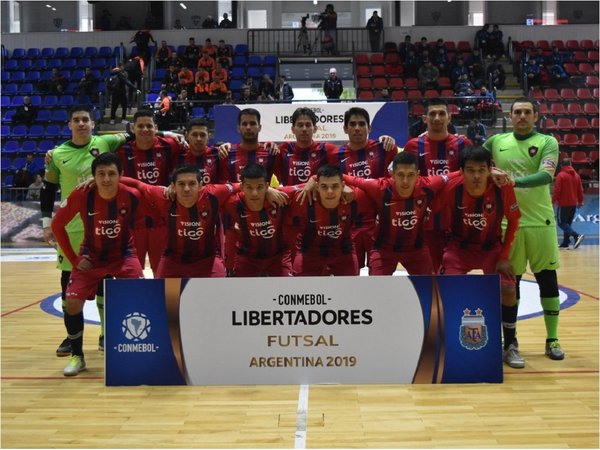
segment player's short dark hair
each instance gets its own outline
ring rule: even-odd
[[[351,116],[354,115],[362,116],[366,121],[368,126],[370,126],[370,118],[369,114],[364,108],[358,107],[351,107],[345,112],[344,117],[344,127],[347,127]]]
[[[314,127],[316,124],[318,119],[314,111],[311,109],[307,107],[298,107],[293,113],[291,117],[291,122],[294,126],[296,122],[300,116],[304,115],[309,117]]]
[[[265,168],[259,164],[251,163],[244,167],[240,172],[240,179],[242,183],[247,179],[263,179],[267,182],[269,181],[267,172]]]
[[[205,119],[201,118],[194,118],[189,120],[186,124],[185,128],[187,132],[191,131],[191,130],[194,126],[210,128],[208,123]]]
[[[432,98],[426,102],[425,109],[426,113],[428,111],[429,107],[434,106],[445,106],[447,110],[448,108],[448,103],[446,100],[439,98]]]
[[[536,102],[529,98],[524,96],[523,96],[514,100],[511,104],[510,110],[511,114],[513,112],[513,108],[516,103],[529,103],[531,104],[533,108],[533,112],[536,113],[538,112],[538,107]]]
[[[69,109],[68,114],[68,118],[69,122],[72,118],[72,117],[75,112],[87,112],[93,120],[92,113],[92,106],[88,105],[80,104],[76,104],[78,105],[74,105]]]
[[[173,172],[171,176],[171,180],[173,184],[175,184],[179,175],[184,174],[190,173],[191,174],[195,174],[197,179],[201,184],[202,178],[198,168],[192,165],[188,165],[184,164],[177,167]]]
[[[106,166],[115,165],[120,175],[123,170],[122,162],[116,154],[108,152],[109,153],[103,153],[98,156],[92,161],[91,168],[92,175],[95,175],[98,166]]]
[[[238,114],[238,119],[237,121],[238,125],[241,123],[241,119],[243,115],[251,115],[256,117],[258,124],[260,124],[261,120],[261,116],[259,111],[253,108],[246,108],[241,110]]]
[[[329,164],[325,164],[318,168],[316,175],[318,181],[322,177],[338,177],[341,179],[343,179],[342,169],[337,165]]]
[[[481,146],[477,146],[473,147],[467,147],[462,150],[459,156],[459,167],[463,170],[467,161],[481,162],[485,162],[488,167],[492,167],[492,156],[490,152]]]
[[[139,117],[150,117],[154,122],[154,114],[151,110],[147,109],[139,109],[133,116],[133,122],[135,123]]]
[[[395,171],[398,165],[415,165],[415,167],[418,167],[418,162],[417,158],[415,154],[408,152],[404,151],[395,155],[392,161],[392,171]]]

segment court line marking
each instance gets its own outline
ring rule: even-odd
[[[306,449],[307,422],[308,400],[309,386],[305,384],[300,385],[296,422],[295,443],[295,449]]]
[[[578,294],[586,296],[596,300],[600,300],[600,297],[592,295],[582,291],[572,288],[567,287],[559,283],[559,289],[562,288],[570,289]],[[525,273],[533,278],[530,280],[525,280],[528,281],[537,282],[534,274],[530,272]]]
[[[1,314],[0,313],[0,317],[4,317],[8,315],[12,314],[36,305],[39,304],[45,300],[46,299],[42,299],[32,303],[13,310],[5,312]]]
[[[83,376],[73,377],[69,377],[61,376],[63,377],[55,376],[2,376],[0,379],[3,380],[24,380],[22,381],[29,380],[64,380],[68,379],[75,380],[93,380],[95,381],[100,380],[104,380],[104,377],[92,376],[87,377]]]

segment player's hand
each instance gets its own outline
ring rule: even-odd
[[[174,187],[171,183],[170,185],[164,188],[164,192],[163,193],[165,197],[165,198],[170,199],[174,201],[176,198],[176,192]]]
[[[347,185],[345,185],[343,190],[341,199],[343,203],[347,204],[351,203],[354,199],[354,190]]]
[[[317,181],[312,177],[310,177],[305,185],[299,192],[297,195],[298,200],[300,205],[303,205],[306,199],[310,205],[314,201],[316,201],[316,191]]]
[[[264,142],[264,147],[267,152],[271,155],[276,155],[280,153],[280,150],[278,145],[273,142],[269,141],[265,143]]]
[[[231,149],[231,143],[222,143],[218,148],[219,159],[226,159]]]
[[[516,279],[513,267],[509,260],[500,259],[497,263],[496,266],[496,272],[503,274],[511,279],[511,280],[516,281]]]
[[[181,145],[187,145],[187,142],[184,135],[179,133],[177,133],[170,131],[164,131],[163,133],[163,137],[170,138],[171,138],[175,140]]]
[[[76,186],[76,189],[81,190],[90,190],[96,187],[96,183],[94,178],[90,178],[80,183]]]
[[[383,135],[379,137],[379,142],[384,144],[383,145],[385,152],[395,150],[397,151],[395,140],[394,138],[388,135]]]
[[[276,189],[269,187],[266,193],[266,198],[269,203],[274,206],[283,207],[289,203],[289,196],[285,193]]]
[[[92,264],[90,260],[88,255],[81,255],[77,265],[77,268],[81,271],[86,271],[92,269]]]
[[[226,269],[226,277],[235,277],[235,273],[233,269]]]
[[[51,227],[46,227],[48,228],[43,228],[43,237],[45,242],[50,246],[56,249],[57,245],[56,239],[52,231]]]
[[[53,150],[48,150],[45,155],[44,157],[45,165],[48,166],[52,161],[52,156]]]
[[[491,171],[492,180],[499,188],[507,184],[514,186],[515,182],[513,178],[506,172],[500,169],[493,167]]]

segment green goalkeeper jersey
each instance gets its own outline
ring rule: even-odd
[[[61,202],[65,200],[78,184],[86,180],[91,177],[91,164],[95,157],[103,153],[114,151],[125,141],[123,135],[111,135],[93,136],[88,144],[81,146],[74,145],[70,140],[53,149],[52,154],[52,160],[46,167],[46,172],[45,179],[50,182],[58,184],[61,192]],[[83,224],[78,215],[67,225],[67,232],[83,232]]]
[[[513,132],[493,135],[484,143],[484,147],[492,152],[492,157],[496,166],[507,172],[517,180],[521,178],[541,172],[547,173],[553,179],[559,156],[558,142],[554,137],[535,132],[519,138]],[[520,227],[532,227],[555,226],[555,217],[550,192],[550,183],[533,187],[515,187],[516,196],[521,212]]]

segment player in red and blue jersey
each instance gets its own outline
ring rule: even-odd
[[[444,188],[449,176],[418,176],[417,157],[410,153],[403,152],[396,155],[392,162],[392,176],[375,179],[366,179],[344,175],[344,180],[347,184],[363,189],[376,206],[378,219],[374,236],[374,242],[369,254],[369,275],[393,275],[399,261],[411,275],[425,275],[434,273],[429,251],[423,235],[424,223],[428,215],[428,208],[432,203],[436,194]],[[456,171],[453,176],[459,176]]]
[[[298,276],[349,275],[358,275],[359,268],[352,238],[352,228],[359,215],[359,210],[370,207],[370,203],[363,192],[359,190],[354,191],[354,200],[349,203],[342,203],[342,193],[344,186],[341,169],[337,166],[327,164],[320,167],[316,174],[317,200],[311,203],[301,203],[300,196],[295,196],[290,204],[285,225],[292,227],[287,236],[290,240],[295,240],[295,248],[293,264],[293,275]]]
[[[459,156],[462,149],[473,146],[472,142],[465,136],[448,134],[448,125],[451,119],[448,111],[448,103],[442,99],[431,99],[426,106],[426,110],[423,120],[427,126],[427,132],[423,135],[409,140],[406,144],[403,151],[415,154],[418,159],[419,174],[423,176],[446,175],[451,172],[459,170]],[[442,227],[442,217],[440,211],[432,210],[430,217],[425,229],[425,239],[428,244],[435,270],[438,271],[441,264],[446,237]]]
[[[327,159],[329,164],[339,165],[344,174],[367,179],[379,178],[389,176],[388,168],[398,151],[397,146],[389,144],[389,138],[382,136],[377,140],[369,139],[370,125],[370,115],[364,108],[352,107],[344,113],[344,130],[348,136],[348,142],[329,154]],[[355,244],[358,261],[360,267],[364,266],[365,258],[371,248],[375,226],[375,217],[372,209],[369,215],[359,215],[356,222],[352,238]]]
[[[133,129],[135,136],[135,140],[124,144],[119,147],[117,154],[122,162],[124,170],[124,176],[136,179],[149,185],[158,186],[168,186],[170,182],[170,176],[180,158],[185,152],[185,148],[174,138],[157,136],[157,128],[152,111],[148,110],[139,110],[134,115]],[[152,270],[155,275],[166,240],[166,229],[164,220],[155,214],[150,208],[146,210],[146,226],[136,229],[134,237],[141,265],[145,264],[146,254],[148,254]]]
[[[481,147],[463,149],[460,160],[460,170],[462,177],[451,180],[446,187],[440,199],[444,207],[444,222],[450,231],[450,239],[444,251],[442,269],[443,274],[464,274],[475,269],[481,269],[486,274],[500,273],[502,301],[502,321],[504,337],[504,351],[506,355],[515,340],[517,313],[516,288],[516,276],[508,256],[519,225],[520,213],[512,183],[507,183],[499,187],[491,181],[491,153]],[[511,367],[522,368],[525,364],[515,365],[515,361],[511,360]],[[506,229],[503,235],[502,222],[506,218]],[[508,363],[505,355],[504,360]]]
[[[220,167],[219,152],[217,148],[208,146],[210,134],[208,124],[204,119],[195,118],[187,122],[185,136],[188,143],[189,147],[183,158],[182,164],[194,166],[200,171],[201,180],[203,185],[214,184],[218,182]]]
[[[265,168],[256,164],[249,164],[241,170],[241,183],[240,188],[242,192],[231,197],[224,206],[223,222],[226,233],[227,250],[226,267],[235,277],[270,276],[291,276],[291,257],[284,238],[284,209],[270,203],[267,199],[269,180]],[[286,193],[293,194],[295,187],[279,187]]]
[[[86,366],[82,348],[84,324],[83,311],[85,300],[95,295],[98,284],[107,276],[119,278],[143,278],[142,268],[137,257],[132,235],[132,230],[136,222],[141,221],[142,215],[138,208],[139,204],[139,192],[119,183],[122,172],[122,165],[117,156],[111,153],[106,153],[98,156],[92,163],[91,170],[96,186],[93,190],[74,190],[63,203],[52,221],[52,230],[58,243],[73,266],[66,292],[65,322],[72,353],[69,363],[64,370],[64,376],[73,376],[84,370]],[[73,218],[80,214],[84,227],[84,238],[78,254],[71,244],[66,227]]]

